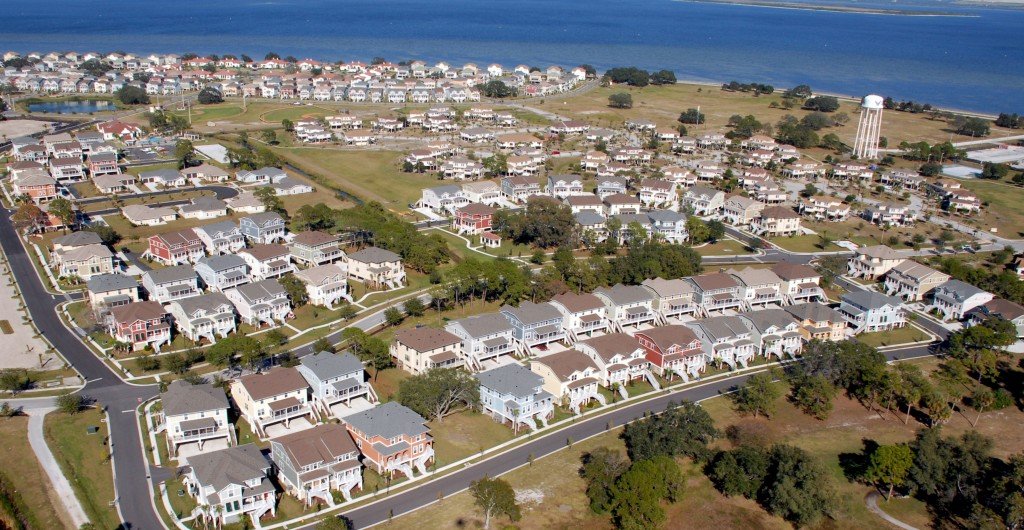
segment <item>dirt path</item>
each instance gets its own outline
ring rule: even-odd
[[[918,530],[917,528],[901,521],[885,513],[878,505],[878,500],[880,496],[877,491],[872,491],[867,495],[865,499],[867,507],[871,512],[877,515],[893,526],[906,530]]]

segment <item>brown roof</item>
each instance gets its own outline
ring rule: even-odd
[[[573,372],[581,372],[588,368],[597,368],[593,361],[586,355],[573,348],[532,360],[532,362],[544,365],[550,368],[560,380],[565,381]]]
[[[445,347],[460,343],[461,341],[457,336],[445,330],[441,329],[425,327],[420,327],[403,330],[395,334],[395,340],[400,343],[418,352],[423,352]]]
[[[663,352],[669,349],[673,344],[684,346],[689,344],[696,340],[699,340],[695,333],[689,328],[683,325],[669,325],[650,329],[637,333],[644,335],[653,342]]]
[[[154,235],[169,245],[184,245],[190,242],[198,242],[199,238],[191,227],[186,229]]]
[[[164,308],[160,303],[153,301],[140,301],[112,308],[111,313],[115,321],[119,323],[129,323],[141,320],[149,320],[158,319],[164,317],[167,313]]]
[[[639,343],[634,337],[624,333],[612,333],[609,334],[585,340],[580,343],[589,346],[594,349],[596,353],[606,361],[619,354],[628,356],[641,347]]]
[[[248,253],[256,259],[260,261],[266,261],[275,258],[287,256],[289,255],[289,250],[284,245],[276,244],[257,244],[250,248],[241,250],[239,253]]]
[[[715,290],[739,286],[739,281],[732,276],[724,273],[709,273],[691,277],[691,281],[699,287],[703,291]]]
[[[639,204],[640,200],[636,197],[629,195],[618,193],[609,195],[604,198],[604,202],[607,204]]]
[[[797,279],[803,279],[821,276],[815,269],[807,265],[784,262],[779,262],[770,269],[782,279],[787,281]]]
[[[985,309],[991,314],[996,314],[1007,320],[1012,320],[1024,315],[1024,307],[1008,300],[1000,298],[996,298],[984,304]]]
[[[247,375],[240,378],[237,382],[245,389],[252,399],[260,400],[279,395],[292,391],[309,387],[307,383],[300,373],[295,368],[285,367],[276,367],[266,372]]]
[[[481,215],[479,216],[493,215],[497,210],[494,208],[485,204],[479,203],[471,203],[459,209],[459,213],[470,215]]]
[[[565,199],[566,203],[572,206],[584,206],[591,205],[598,206],[602,204],[601,198],[593,194],[586,194],[582,195],[578,195],[570,196]]]
[[[295,234],[293,241],[294,243],[313,247],[339,241],[339,238],[335,235],[320,231],[306,231]]]
[[[780,219],[799,218],[799,215],[797,214],[790,208],[782,206],[768,206],[762,212],[761,217],[765,219]]]
[[[272,442],[280,445],[297,470],[307,465],[323,462],[328,463],[333,462],[337,457],[359,451],[346,428],[336,423],[327,423],[302,431],[275,438]]]
[[[603,302],[595,295],[588,293],[582,293],[578,294],[572,293],[565,293],[553,297],[552,301],[564,307],[569,311],[573,313],[600,308],[604,306]]]

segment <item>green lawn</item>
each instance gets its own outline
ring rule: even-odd
[[[886,346],[923,341],[930,338],[925,332],[913,325],[908,325],[891,331],[887,331],[868,333],[864,333],[857,336],[857,340],[861,342],[875,347]]]
[[[963,187],[975,193],[988,206],[983,206],[981,215],[976,217],[979,227],[986,231],[994,227],[1002,237],[1016,238],[1024,234],[1024,189],[996,181],[973,179],[962,180]],[[964,218],[958,218],[961,222],[965,222]]]
[[[20,416],[0,419],[0,476],[12,486],[15,491],[9,493],[10,497],[27,512],[24,516],[31,528],[57,528],[67,525],[62,521],[63,511],[61,501],[54,490],[29,445],[27,432],[28,416]],[[6,519],[9,508],[5,507],[0,510],[0,519]]]
[[[48,444],[63,472],[71,484],[89,519],[99,528],[116,528],[120,521],[115,507],[111,505],[115,497],[114,493],[112,469],[109,461],[108,442],[109,433],[103,415],[99,409],[89,409],[71,416],[58,412],[51,412],[45,419],[45,436]],[[87,434],[87,427],[96,426],[100,430],[94,434]]]
[[[694,248],[702,256],[739,255],[750,254],[745,245],[733,239],[722,239],[722,240],[709,244]]]
[[[488,448],[512,439],[514,434],[510,428],[498,423],[486,415],[478,412],[466,411],[445,417],[442,421],[432,421],[427,423],[434,441],[436,466],[440,467],[448,464],[479,453]]]
[[[824,250],[820,246],[820,235],[804,234],[802,235],[776,237],[769,240],[773,243],[783,248],[792,252],[802,252],[804,253],[826,251],[838,251],[845,250],[831,242]]]

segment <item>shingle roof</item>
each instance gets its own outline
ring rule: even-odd
[[[795,318],[789,313],[782,309],[765,309],[762,310],[743,313],[739,316],[750,321],[759,332],[763,332],[772,326],[779,327],[785,327],[795,322]]]
[[[821,275],[815,269],[807,265],[784,262],[779,262],[770,269],[781,279],[786,281],[810,278],[818,277]]]
[[[150,320],[160,318],[168,313],[160,303],[153,301],[141,301],[127,304],[122,306],[118,306],[111,309],[111,314],[115,322],[124,323],[130,323],[139,320]]]
[[[488,313],[469,317],[453,321],[447,326],[460,325],[471,337],[480,337],[500,333],[512,329],[511,325],[506,318],[498,313]]]
[[[234,288],[247,300],[251,301],[266,297],[275,298],[288,295],[277,279],[270,278],[252,283],[240,285]]]
[[[386,439],[394,438],[402,435],[411,436],[427,433],[426,420],[410,409],[396,402],[391,401],[360,413],[345,417],[343,421],[367,435],[367,437],[380,436]]]
[[[191,265],[178,265],[159,269],[154,269],[146,272],[143,276],[144,278],[148,276],[152,282],[158,285],[164,283],[181,281],[196,278],[195,272]]]
[[[740,317],[735,316],[724,315],[693,321],[688,324],[695,327],[698,326],[706,332],[712,339],[723,339],[749,333],[749,331],[743,323]]]
[[[868,308],[879,308],[885,305],[899,306],[904,302],[900,298],[886,295],[881,293],[870,291],[856,291],[842,295],[841,299],[861,307]]]
[[[197,266],[204,265],[216,272],[227,270],[240,267],[245,267],[247,263],[240,257],[233,254],[227,254],[223,255],[205,256],[198,260]]]
[[[363,263],[380,263],[400,261],[401,259],[399,255],[391,251],[375,247],[368,247],[347,255],[347,259]]]
[[[88,290],[94,293],[99,293],[132,288],[138,288],[139,284],[135,279],[129,276],[118,274],[109,273],[91,277],[86,283]]]
[[[428,327],[419,327],[402,330],[395,334],[395,340],[409,348],[418,352],[425,352],[454,345],[461,342],[459,338],[453,334],[443,329],[432,328]]]
[[[339,424],[333,423],[328,423],[316,426],[312,428],[278,437],[272,440],[272,444],[280,444],[284,454],[291,460],[293,469],[301,469],[305,466],[317,463],[333,463],[338,457],[357,452],[358,448],[345,428]]]
[[[816,302],[797,304],[785,307],[785,310],[799,320],[809,320],[819,322],[827,321],[836,322],[843,322],[842,316],[834,309],[826,305]]]
[[[102,240],[97,233],[90,231],[77,231],[60,237],[54,238],[52,241],[53,246],[76,247],[84,246],[94,244],[102,244]]]
[[[653,291],[658,298],[665,298],[679,296],[687,294],[692,294],[695,290],[693,285],[683,279],[669,279],[656,278],[643,281],[641,285]]]
[[[589,368],[597,368],[592,359],[585,354],[574,349],[569,349],[531,360],[531,363],[536,363],[549,367],[559,380],[564,381],[568,379],[573,372],[581,372]]]
[[[528,301],[523,301],[518,307],[504,306],[501,308],[501,312],[512,316],[517,320],[525,325],[528,325],[550,320],[561,319],[562,315],[551,303],[543,303],[539,304]]]
[[[599,297],[589,293],[580,293],[578,294],[569,292],[558,295],[552,298],[552,302],[560,305],[566,308],[570,313],[576,313],[589,310],[600,309],[605,306]]]
[[[188,457],[189,464],[199,483],[205,486],[213,486],[215,491],[219,491],[232,484],[242,485],[251,480],[265,476],[267,471],[271,466],[255,444],[248,444],[195,455]]]
[[[666,325],[638,332],[650,339],[662,352],[666,351],[673,345],[685,346],[699,339],[693,330],[686,326],[682,325]]]
[[[203,412],[229,408],[227,397],[223,389],[207,383],[193,385],[180,379],[169,383],[166,391],[160,396],[165,415],[171,416]]]
[[[771,284],[779,284],[782,280],[774,272],[769,269],[757,269],[750,267],[739,270],[730,269],[728,273],[738,279],[746,287]]]
[[[691,277],[690,281],[702,291],[706,291],[722,289],[733,287],[737,287],[741,284],[737,279],[730,275],[722,273],[708,273]]]
[[[502,395],[511,395],[516,398],[528,397],[534,394],[535,390],[543,385],[543,378],[519,364],[507,364],[475,375],[482,386]]]
[[[591,348],[603,359],[607,362],[616,355],[628,356],[641,347],[637,339],[625,333],[610,333],[610,334],[588,339],[580,342],[581,345],[585,345]]]
[[[617,284],[616,286],[600,288],[595,291],[595,294],[606,298],[616,305],[623,305],[654,300],[651,292],[640,286]]]
[[[241,377],[237,381],[248,393],[253,400],[260,400],[308,387],[307,382],[295,368],[285,367],[276,367],[266,372],[252,374]]]
[[[323,381],[356,372],[362,372],[364,369],[362,362],[355,356],[349,352],[345,352],[337,354],[324,351],[311,355],[307,355],[301,359],[300,364],[314,374],[319,380]]]

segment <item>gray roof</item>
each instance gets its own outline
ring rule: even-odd
[[[562,315],[552,304],[548,303],[537,304],[530,301],[524,301],[518,307],[504,306],[501,308],[501,312],[512,316],[517,320],[525,325],[533,324],[551,320],[561,319]]]
[[[258,226],[263,227],[272,222],[279,220],[283,222],[283,218],[276,212],[259,212],[261,213],[252,214],[242,219],[248,219]]]
[[[771,269],[759,269],[747,267],[741,270],[730,269],[727,272],[739,280],[743,285],[748,287],[772,284],[779,284],[783,281]]]
[[[794,317],[784,309],[765,309],[762,310],[743,313],[740,316],[751,322],[758,331],[763,333],[766,330],[771,327],[783,328],[792,324],[795,322]]]
[[[178,304],[186,315],[192,315],[196,312],[202,310],[211,312],[220,310],[219,308],[226,305],[227,308],[233,309],[233,306],[223,293],[217,292],[213,292],[176,300],[171,304]]]
[[[461,191],[461,187],[457,185],[444,185],[430,188],[428,189],[439,196],[446,193],[451,194],[459,194]]]
[[[518,364],[508,364],[484,372],[478,373],[475,377],[479,380],[481,385],[501,395],[511,395],[517,398],[532,396],[538,388],[542,386],[544,380],[541,376]]]
[[[694,321],[686,324],[697,327],[698,326],[702,329],[713,339],[726,339],[740,335],[749,333],[749,331],[738,316],[718,316]]]
[[[111,274],[103,274],[91,277],[86,283],[89,291],[95,293],[107,292],[131,288],[138,288],[139,284],[134,278],[125,275],[109,273]]]
[[[498,313],[490,313],[486,314],[473,316],[451,322],[448,326],[459,325],[472,337],[480,337],[499,333],[512,329],[511,325],[505,317]]]
[[[938,286],[936,294],[941,293],[960,301],[966,300],[972,296],[987,292],[975,286],[959,280],[953,279]]]
[[[663,223],[676,223],[680,221],[683,221],[687,218],[682,214],[675,211],[658,209],[649,211],[647,215],[652,222]]]
[[[623,305],[653,300],[653,296],[651,292],[640,286],[617,284],[615,286],[597,289],[594,294],[607,298],[616,305]]]
[[[159,284],[187,280],[196,278],[195,272],[191,265],[178,265],[159,269],[155,269],[144,273],[144,277],[148,276],[155,284]]]
[[[692,294],[695,290],[693,285],[683,279],[669,279],[656,278],[643,281],[642,285],[655,293],[660,298],[664,298]]]
[[[209,235],[213,236],[222,232],[231,232],[238,228],[238,224],[234,221],[226,220],[194,228],[195,231],[202,231]]]
[[[198,481],[205,486],[213,486],[215,490],[219,491],[232,484],[243,484],[248,481],[265,476],[267,471],[272,466],[255,444],[246,444],[216,451],[194,455],[188,458],[189,464]]]
[[[54,246],[60,245],[69,247],[80,246],[84,246],[94,244],[102,244],[102,240],[97,233],[90,231],[77,231],[60,237],[54,238],[52,242]]]
[[[408,408],[396,402],[391,401],[360,413],[345,417],[343,421],[366,434],[367,437],[380,436],[386,439],[398,437],[402,435],[411,436],[427,433],[428,429],[425,425],[427,420]]]
[[[160,395],[165,415],[171,416],[223,409],[228,408],[228,400],[223,389],[206,383],[195,385],[190,384],[182,380],[170,382],[165,392]]]
[[[239,267],[246,267],[246,262],[241,257],[233,254],[206,256],[198,260],[197,265],[205,265],[215,272],[223,271]]]
[[[301,366],[306,368],[321,381],[335,378],[356,372],[362,372],[364,369],[362,362],[352,354],[347,352],[337,354],[324,351],[303,357],[300,362]]]
[[[601,225],[605,223],[605,217],[599,213],[589,210],[584,210],[575,214],[575,216],[577,223],[584,226]]]
[[[191,203],[183,205],[179,208],[183,212],[225,210],[227,207],[225,202],[213,197],[204,197],[206,196],[193,199]]]
[[[836,322],[842,322],[843,318],[836,310],[826,305],[816,302],[798,304],[786,307],[785,311],[797,318],[801,320],[809,320],[817,322],[829,321]]]
[[[353,260],[364,263],[380,263],[400,261],[400,256],[391,251],[375,247],[368,247],[358,251],[347,255],[347,258]]]
[[[904,302],[899,298],[872,291],[857,291],[842,295],[841,299],[845,302],[868,309],[875,309],[880,308],[886,305],[899,306]]]
[[[280,284],[277,279],[269,278],[258,282],[240,285],[234,288],[247,300],[251,301],[266,297],[274,298],[287,295],[286,291]]]
[[[158,179],[166,181],[175,181],[183,177],[181,175],[177,170],[166,168],[164,169],[160,169],[141,172],[139,174],[140,179]]]

